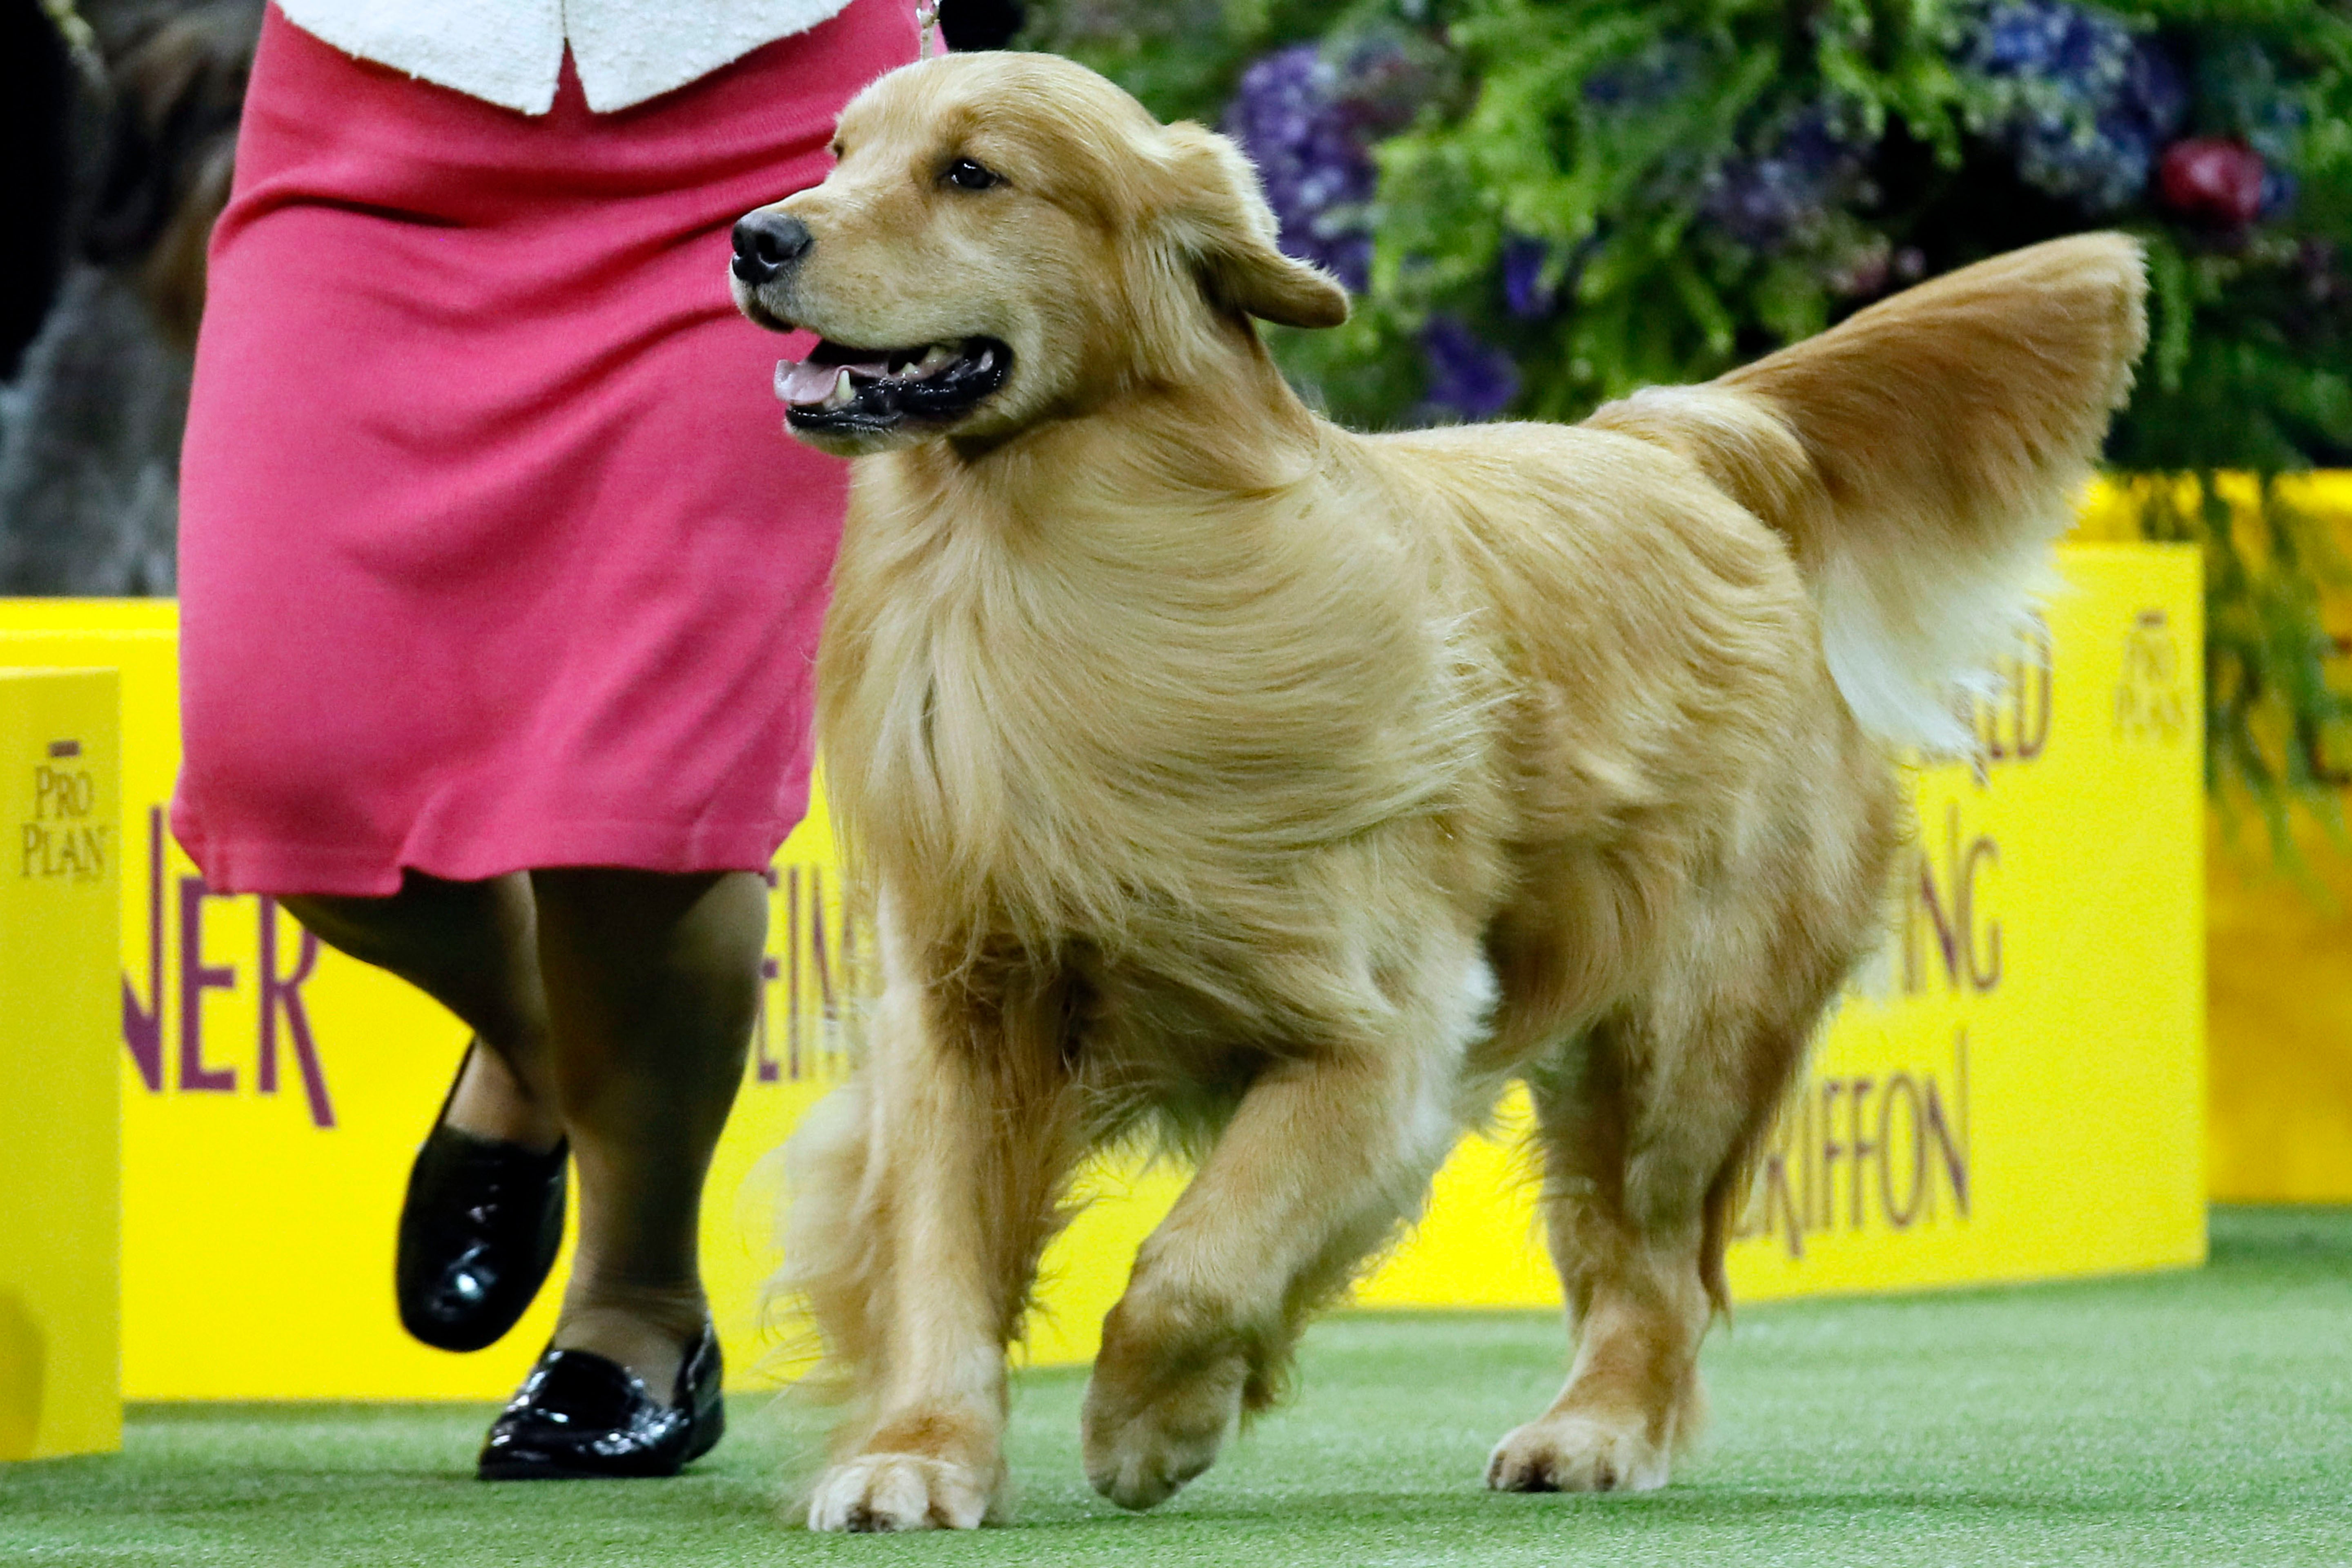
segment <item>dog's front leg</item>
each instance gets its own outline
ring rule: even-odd
[[[1039,1255],[1055,1223],[1058,1190],[1081,1145],[1078,1107],[1052,1031],[1059,1016],[1053,999],[1028,986],[1028,995],[976,997],[961,986],[892,981],[877,1010],[849,1158],[816,1152],[807,1164],[832,1171],[843,1195],[819,1214],[796,1202],[794,1226],[840,1227],[851,1256],[810,1292],[835,1350],[850,1358],[860,1385],[859,1414],[840,1432],[834,1462],[815,1484],[807,1516],[812,1529],[877,1531],[979,1526],[1003,1493],[1006,1344],[1016,1331]]]
[[[1254,1085],[1185,1194],[1140,1250],[1127,1290],[1105,1321],[1102,1344],[1083,1407],[1083,1452],[1087,1477],[1097,1490],[1125,1508],[1154,1507],[1210,1465],[1240,1412],[1270,1405],[1307,1310],[1344,1285],[1358,1262],[1415,1208],[1456,1132],[1450,1075],[1402,1042],[1275,1065]]]

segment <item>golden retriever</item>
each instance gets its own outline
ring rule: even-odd
[[[1514,1078],[1532,1089],[1546,1176],[1541,1199],[1576,1349],[1559,1398],[1494,1448],[1486,1484],[1500,1489],[1655,1489],[1704,1406],[1696,1365],[1748,1163],[1840,980],[1881,935],[1883,884],[1906,821],[1893,752],[1963,741],[1955,696],[2006,643],[2143,343],[2143,265],[2131,240],[2085,236],[2001,257],[1887,300],[1824,334],[1702,386],[1643,391],[1574,427],[1518,424],[1361,437],[1318,418],[1285,385],[1250,319],[1328,327],[1349,309],[1330,278],[1282,254],[1248,163],[1219,135],[1156,121],[1109,82],[1059,58],[1013,54],[938,58],[884,76],[843,112],[831,176],[738,226],[735,298],[755,321],[822,334],[808,361],[778,367],[793,433],[857,463],[818,675],[828,798],[875,903],[882,973],[866,1058],[793,1140],[786,1268],[858,1395],[807,1509],[820,1530],[973,1527],[1004,1497],[1005,1358],[1075,1165],[1107,1141],[1151,1133],[1197,1153],[1197,1175],[1137,1257],[1083,1404],[1084,1467],[1095,1489],[1129,1509],[1156,1505],[1208,1466],[1239,1415],[1273,1399],[1303,1321],[1415,1214],[1433,1170]]]

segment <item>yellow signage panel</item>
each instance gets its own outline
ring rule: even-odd
[[[0,1461],[115,1450],[121,1447],[118,1036],[113,1014],[121,821],[116,675],[110,669],[0,669],[0,1147],[7,1155],[0,1184]]]
[[[1825,1036],[1759,1169],[1730,1266],[1738,1297],[2020,1279],[2193,1263],[2202,1258],[2200,593],[2193,551],[2137,545],[2075,547],[2011,699],[1979,715],[1980,763],[1919,774],[1919,843],[1902,878],[1901,930]],[[120,662],[125,717],[123,983],[125,1384],[131,1397],[501,1397],[542,1344],[555,1292],[499,1348],[466,1358],[417,1347],[399,1331],[391,1300],[392,1235],[406,1170],[463,1047],[463,1028],[401,984],[318,948],[266,900],[214,895],[160,827],[177,753],[170,606],[0,604],[0,662]],[[714,1173],[703,1240],[709,1285],[739,1373],[761,1357],[758,1288],[772,1263],[773,1149],[845,1065],[838,1026],[863,933],[843,926],[831,837],[820,812],[786,846],[775,867],[766,1016]],[[1443,1173],[1428,1219],[1358,1293],[1373,1305],[1552,1305],[1559,1300],[1530,1204],[1533,1173],[1511,1135],[1525,1110],[1508,1102],[1493,1138],[1469,1138]],[[1134,1245],[1171,1202],[1181,1172],[1104,1166],[1087,1178],[1101,1197],[1054,1247],[1029,1353],[1043,1363],[1089,1357],[1100,1316],[1124,1284]]]

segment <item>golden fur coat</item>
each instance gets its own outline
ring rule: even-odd
[[[1842,977],[1879,939],[1886,869],[1906,822],[1893,751],[1959,740],[1956,704],[2011,635],[2143,342],[2140,256],[2124,237],[2088,236],[2002,257],[1885,300],[1829,332],[1703,386],[1644,391],[1572,427],[1517,424],[1365,437],[1318,419],[1282,383],[1248,318],[1328,326],[1346,313],[1336,284],[1280,253],[1248,167],[1221,137],[1153,121],[1116,88],[1066,62],[1016,54],[934,60],[886,76],[844,113],[833,178],[751,218],[780,237],[738,272],[738,300],[756,321],[819,331],[846,371],[826,403],[795,402],[793,429],[859,461],[818,678],[829,797],[876,903],[884,971],[866,1060],[794,1140],[787,1268],[859,1395],[808,1512],[822,1529],[971,1526],[1003,1499],[1003,1360],[1073,1167],[1091,1148],[1145,1126],[1184,1141],[1201,1164],[1108,1318],[1084,1412],[1087,1476],[1117,1502],[1150,1507],[1208,1465],[1239,1413],[1271,1399],[1304,1316],[1415,1213],[1436,1165],[1514,1077],[1535,1094],[1547,1223],[1577,1349],[1562,1394],[1494,1450],[1487,1483],[1515,1489],[1657,1487],[1701,1415],[1696,1352],[1723,1289],[1724,1236],[1754,1151]],[[921,350],[1003,378],[967,408],[898,418],[890,374]]]

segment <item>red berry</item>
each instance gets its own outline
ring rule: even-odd
[[[2158,176],[2163,205],[2183,217],[2216,226],[2236,227],[2252,223],[2261,210],[2265,169],[2262,156],[2240,141],[2218,137],[2196,137],[2175,142],[2163,153]]]

